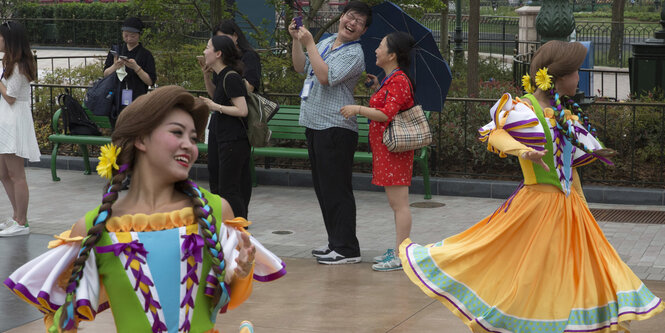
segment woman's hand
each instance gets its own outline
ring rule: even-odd
[[[114,59],[114,63],[113,66],[117,69],[121,68],[121,67],[126,65],[126,61],[123,59],[116,56]]]
[[[135,71],[138,71],[140,67],[136,61],[137,60],[129,58],[125,60],[123,60],[126,66]]]
[[[221,113],[221,110],[219,110],[218,104],[213,101],[209,98],[201,96],[197,97],[202,100],[208,107],[210,110],[211,111],[216,111]]]
[[[244,232],[241,232],[241,242],[239,250],[239,256],[235,259],[237,266],[234,271],[236,277],[241,278],[241,279],[247,277],[251,273],[255,258],[255,254],[256,250],[254,246],[251,242],[248,234]]]
[[[524,160],[525,159],[529,160],[534,163],[541,166],[546,171],[550,171],[550,170],[548,166],[542,159],[542,158],[547,152],[547,150],[539,151],[538,151],[533,150],[522,153],[521,156]]]
[[[379,84],[378,79],[375,75],[369,74],[367,74],[367,79],[365,83],[365,85],[369,88],[373,90],[375,90],[377,89]],[[371,85],[368,84],[371,83]]]
[[[358,105],[346,105],[341,108],[340,112],[346,119],[360,113],[360,106]]]

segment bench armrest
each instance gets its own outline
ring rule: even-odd
[[[60,134],[59,127],[59,120],[62,114],[62,109],[59,109],[55,111],[52,119],[52,125],[53,133],[56,134]]]

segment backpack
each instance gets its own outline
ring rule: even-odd
[[[69,90],[65,90],[65,93],[58,95],[57,100],[58,104],[62,110],[63,125],[65,130],[65,134],[78,135],[89,135],[100,136],[102,135],[95,123],[91,121],[81,105],[70,93]]]
[[[245,127],[247,130],[247,135],[250,145],[254,147],[262,147],[267,146],[272,133],[267,124],[269,119],[280,108],[277,104],[264,98],[264,97],[248,91],[246,99],[248,111],[247,118],[247,123]],[[224,89],[226,92],[225,85],[226,76],[230,73],[238,73],[234,71],[229,71],[225,76],[223,80]]]
[[[94,115],[103,116],[109,116],[113,113],[113,109],[120,103],[114,103],[114,99],[118,97],[113,95],[116,92],[120,82],[114,73],[96,81],[87,91],[85,97],[84,102],[86,106]]]

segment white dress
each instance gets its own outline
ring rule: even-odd
[[[27,159],[32,162],[38,162],[41,156],[37,142],[31,110],[31,105],[30,101],[31,91],[30,84],[26,76],[20,73],[18,65],[15,66],[11,76],[8,80],[3,73],[1,82],[7,87],[7,95],[16,98],[15,104],[10,105],[4,98],[0,97],[0,154],[13,154]]]

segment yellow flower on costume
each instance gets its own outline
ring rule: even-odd
[[[528,74],[524,74],[526,75],[522,76],[522,83],[524,90],[528,93],[532,94],[535,90],[531,83],[531,79],[529,75]]]
[[[552,76],[548,74],[548,70],[546,66],[543,68],[539,69],[535,77],[535,82],[537,87],[542,90],[545,91],[551,88],[552,86]]]
[[[113,175],[113,169],[119,170],[119,166],[117,164],[117,158],[121,150],[121,148],[111,143],[101,147],[101,153],[99,157],[99,162],[96,168],[97,172],[101,177],[111,180]]]

